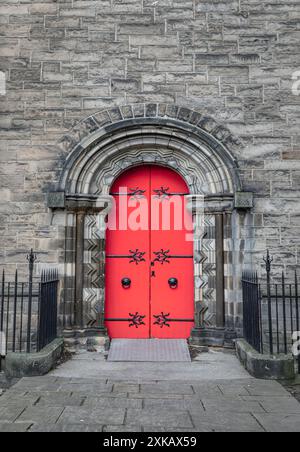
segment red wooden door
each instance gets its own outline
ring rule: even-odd
[[[110,216],[107,234],[106,257],[106,306],[105,315],[109,336],[113,338],[188,338],[193,327],[194,309],[194,297],[192,219],[186,208],[186,197],[188,188],[184,180],[175,172],[167,168],[149,165],[134,168],[122,174],[113,185],[111,192],[115,200],[115,208]]]

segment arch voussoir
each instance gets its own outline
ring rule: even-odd
[[[171,151],[180,163],[181,174],[190,182],[191,193],[230,194],[241,189],[240,183],[236,169],[236,163],[231,152],[212,135],[207,131],[214,128],[220,134],[221,127],[215,128],[214,120],[209,120],[201,115],[187,109],[165,107],[165,109],[151,107],[150,111],[143,103],[144,108],[134,106],[129,109],[115,108],[111,113],[108,111],[99,113],[77,125],[73,132],[63,140],[64,145],[70,146],[70,150],[60,182],[59,190],[64,191],[68,194],[98,194],[102,187],[106,191],[107,171],[115,177],[128,166],[126,162],[131,164],[144,163],[143,157],[148,162],[169,166],[167,157]],[[142,160],[137,158],[136,150],[143,151],[141,154]],[[229,136],[229,132],[223,128],[222,136]],[[146,117],[147,112],[151,111],[152,117]],[[199,128],[200,124],[205,126],[207,130]],[[128,118],[128,112],[132,112],[132,118]],[[157,116],[163,112],[164,117]],[[96,179],[99,186],[95,187]]]

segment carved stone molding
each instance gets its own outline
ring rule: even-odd
[[[214,326],[216,321],[216,235],[215,215],[231,213],[235,207],[235,192],[243,192],[234,155],[232,151],[243,145],[226,130],[209,118],[203,117],[201,113],[173,106],[152,104],[140,106],[130,106],[100,113],[80,123],[71,133],[64,137],[61,143],[66,159],[59,183],[56,188],[57,193],[50,196],[49,207],[61,209],[64,203],[67,211],[77,214],[83,212],[85,216],[83,237],[84,245],[84,256],[81,271],[84,274],[82,292],[78,286],[77,299],[82,295],[82,315],[85,328],[94,328],[97,324],[104,332],[105,284],[105,234],[104,219],[112,206],[112,198],[109,194],[111,186],[121,173],[134,166],[146,164],[154,164],[168,167],[179,173],[185,180],[191,193],[189,206],[196,219],[197,235],[194,240],[195,310],[196,327],[207,327]],[[69,266],[71,275],[76,281],[78,270],[75,266]],[[132,116],[128,117],[130,111]]]

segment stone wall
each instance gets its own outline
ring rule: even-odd
[[[17,263],[21,271],[26,271],[25,258],[30,246],[37,250],[40,262],[56,264],[65,260],[65,243],[61,238],[65,223],[57,224],[46,206],[45,193],[55,188],[67,153],[58,144],[66,133],[83,119],[114,106],[149,103],[168,103],[191,108],[213,119],[240,139],[243,144],[231,150],[238,161],[244,190],[255,191],[255,207],[250,225],[248,219],[239,226],[245,248],[254,248],[253,260],[260,263],[267,246],[275,256],[275,269],[285,266],[288,271],[298,265],[300,242],[300,123],[299,97],[292,93],[293,75],[300,67],[300,5],[299,1],[207,0],[64,0],[50,1],[2,0],[0,7],[0,70],[7,75],[6,95],[0,97],[0,262],[13,272]]]

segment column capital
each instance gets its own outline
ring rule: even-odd
[[[114,198],[109,195],[72,195],[66,195],[66,208],[68,211],[79,212],[83,212],[86,214],[95,214],[103,212],[106,216],[110,212],[113,206]]]

